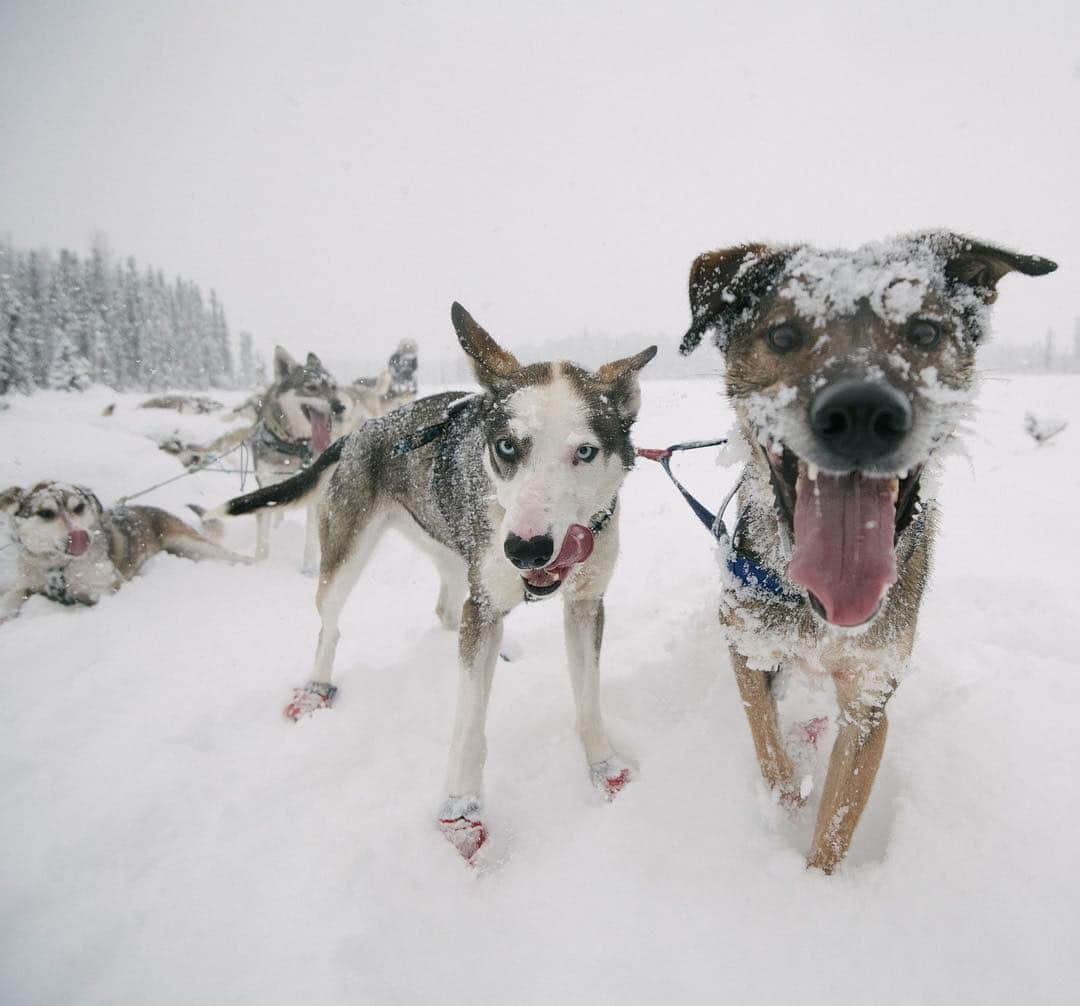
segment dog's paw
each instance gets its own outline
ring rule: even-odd
[[[437,826],[446,838],[466,861],[470,862],[487,839],[486,829],[481,819],[481,803],[479,797],[473,794],[448,797],[440,809]]]
[[[595,787],[602,792],[606,799],[611,800],[628,785],[633,778],[634,772],[630,765],[617,755],[613,755],[602,761],[590,764],[589,768],[591,781]]]
[[[310,682],[301,688],[294,689],[292,697],[290,701],[283,710],[283,715],[288,719],[296,721],[321,709],[330,708],[338,689],[332,684],[320,682]]]
[[[818,716],[808,720],[793,722],[786,732],[785,739],[785,746],[799,774],[811,774],[818,760],[818,756],[830,725],[830,718],[826,716]]]

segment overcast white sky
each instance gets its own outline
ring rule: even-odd
[[[1054,258],[1062,269],[1048,279],[1004,281],[995,330],[1002,341],[1039,340],[1049,325],[1069,339],[1080,304],[1074,266],[1080,259],[1080,2],[1001,2],[669,4],[419,2],[273,5],[264,3],[64,3],[0,0],[0,229],[19,245],[87,248],[93,231],[105,232],[114,251],[218,289],[234,329],[250,328],[262,344],[321,349],[332,362],[383,358],[400,336],[416,336],[426,357],[455,352],[447,311],[456,298],[515,350],[586,329],[658,336],[671,354],[687,322],[685,279],[691,258],[704,249],[752,239],[854,244],[906,229],[946,226]],[[582,345],[581,360],[597,363],[605,348]]]

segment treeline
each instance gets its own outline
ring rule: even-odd
[[[199,389],[255,385],[265,376],[262,362],[254,352],[250,335],[242,332],[235,356],[223,307],[213,290],[206,298],[196,284],[179,278],[169,283],[160,270],[140,269],[133,258],[114,262],[100,241],[84,259],[65,249],[57,256],[41,251],[23,252],[0,240],[0,395],[13,390],[29,392],[37,388],[80,390],[97,383],[119,390]]]

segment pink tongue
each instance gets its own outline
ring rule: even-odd
[[[89,535],[87,531],[83,530],[74,530],[69,533],[66,550],[67,554],[75,556],[80,556],[86,552],[89,546]]]
[[[312,450],[315,455],[321,454],[330,444],[330,418],[328,414],[312,409],[309,412],[309,418],[312,434]]]
[[[578,524],[572,524],[567,531],[561,548],[555,559],[544,569],[564,573],[574,565],[585,561],[590,556],[594,546],[594,536],[590,529]]]
[[[895,507],[891,480],[864,478],[858,475],[837,476],[819,475],[813,482],[801,473],[798,481],[794,521],[795,548],[788,570],[790,579],[811,591],[824,608],[829,622],[841,626],[856,626],[866,621],[875,613],[884,588],[895,582],[897,576],[894,546]]]

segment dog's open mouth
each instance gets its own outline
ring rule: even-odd
[[[579,524],[573,524],[568,528],[559,552],[547,566],[521,574],[528,594],[535,597],[546,597],[555,592],[561,585],[574,566],[583,562],[591,555],[594,545],[594,534],[589,528]]]
[[[778,510],[792,540],[793,550],[787,573],[791,580],[807,590],[812,607],[826,621],[846,628],[864,624],[876,615],[889,588],[897,580],[896,543],[914,515],[922,466],[911,469],[904,478],[873,476],[857,471],[843,475],[825,474],[787,449],[771,445],[766,451]]]
[[[90,537],[87,531],[77,529],[71,531],[68,536],[66,541],[65,548],[66,553],[76,557],[85,554],[89,547],[90,543]]]
[[[329,410],[323,411],[313,406],[306,404],[301,407],[304,415],[311,427],[311,434],[312,450],[315,455],[321,454],[330,444],[331,430],[331,415]]]

